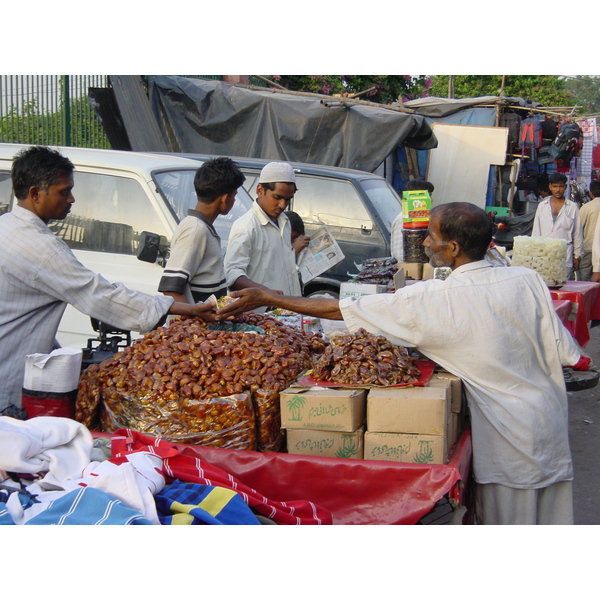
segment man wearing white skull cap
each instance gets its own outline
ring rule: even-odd
[[[291,226],[285,213],[297,189],[294,170],[287,162],[270,162],[262,169],[256,190],[257,198],[251,209],[234,223],[231,229],[224,261],[227,283],[230,290],[238,290],[250,287],[258,287],[282,294],[294,296],[302,296],[295,263],[295,254],[291,245]]]

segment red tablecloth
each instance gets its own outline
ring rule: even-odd
[[[435,506],[436,502],[448,494],[450,498],[464,504],[463,491],[469,476],[472,452],[470,430],[465,430],[455,445],[448,464],[432,465],[365,460],[327,458],[281,453],[266,453],[177,444],[182,453],[191,454],[206,462],[227,472],[238,481],[256,490],[271,500],[282,502],[296,500],[308,500],[330,511],[333,516],[333,524],[415,524]],[[93,433],[97,436],[108,435]]]
[[[569,300],[553,300],[554,309],[558,316],[561,321],[568,329],[571,323],[569,318],[571,314],[572,310],[572,302]]]
[[[570,300],[572,303],[572,313],[569,319],[572,327],[566,326],[581,346],[585,347],[589,341],[590,337],[589,329],[588,325],[589,321],[600,319],[600,283],[583,281],[568,281],[561,288],[550,290],[551,296],[553,300]]]

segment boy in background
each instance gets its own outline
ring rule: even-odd
[[[197,170],[194,180],[194,186],[198,200],[195,208],[188,211],[188,215],[180,222],[173,235],[170,256],[157,290],[179,302],[192,303],[205,300],[213,294],[218,298],[228,295],[221,249],[221,240],[213,224],[218,216],[228,214],[234,205],[238,188],[245,182],[245,177],[234,162],[228,158],[222,157],[207,161]]]

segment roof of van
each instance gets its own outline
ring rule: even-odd
[[[300,173],[327,175],[328,176],[343,176],[349,178],[382,178],[377,174],[358,170],[319,164],[295,162],[291,161],[281,161],[289,164]],[[254,158],[230,156],[230,158],[236,162],[242,167],[259,169],[275,159]],[[218,155],[214,155],[195,153],[168,153],[174,156],[189,158],[196,160],[208,160]]]
[[[198,161],[167,153],[163,154],[154,153],[100,149],[77,148],[73,147],[50,146],[71,160],[76,166],[106,167],[114,169],[141,170],[145,171],[166,168],[198,168]],[[0,143],[0,159],[12,159],[15,154],[21,150],[32,146],[32,144],[16,144]]]

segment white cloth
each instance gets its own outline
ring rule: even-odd
[[[34,474],[46,472],[58,480],[81,477],[85,468],[89,465],[93,442],[91,433],[81,424],[74,420],[60,417],[37,417],[23,421],[9,417],[0,417],[0,470],[25,474]]]
[[[92,435],[82,424],[70,419],[59,417],[37,417],[24,421],[0,416],[0,470],[31,475],[38,478],[26,487],[27,491],[36,496],[36,504],[24,509],[17,493],[10,494],[6,506],[15,524],[24,524],[43,511],[55,500],[78,488],[92,487],[107,493],[143,515],[155,524],[160,524],[153,496],[163,489],[165,482],[162,472],[162,458],[146,451],[127,454],[122,464],[116,464],[109,461],[91,462],[93,443]]]
[[[400,263],[404,262],[403,228],[403,216],[401,212],[392,223],[390,239],[391,255]]]
[[[550,197],[546,197],[538,206],[535,214],[532,232],[532,236],[539,236],[552,238],[565,239],[567,242],[567,259],[566,264],[569,271],[573,266],[573,258],[580,258],[584,252],[583,230],[578,205],[570,200],[566,199],[564,205],[557,216],[553,221],[550,202]]]
[[[295,253],[291,245],[291,228],[288,217],[284,214],[279,215],[277,227],[255,201],[252,208],[233,223],[230,233],[224,263],[227,284],[230,289],[240,276],[245,276],[256,282],[274,290],[281,290],[285,295],[302,296],[295,260]]]
[[[517,489],[495,484],[476,485],[475,494],[475,516],[476,524],[485,525],[570,525],[574,524],[572,485],[572,481],[563,481],[541,489]]]
[[[340,308],[349,330],[354,331],[361,327],[385,337],[395,344],[414,347],[463,381],[471,415],[474,475],[477,483],[498,483],[517,488],[541,488],[558,481],[572,479],[573,474],[568,435],[567,394],[561,365],[575,364],[580,356],[580,349],[557,317],[548,288],[535,270],[519,267],[492,267],[484,260],[456,268],[446,280],[427,280],[400,289],[393,294],[380,294],[340,300]]]
[[[598,219],[594,231],[592,242],[592,272],[600,272],[600,219]],[[595,199],[595,201],[600,199]]]
[[[121,284],[114,284],[83,266],[64,242],[56,236],[33,212],[16,205],[11,212],[0,216],[0,237],[3,246],[0,255],[0,382],[0,410],[11,404],[20,406],[26,356],[34,353],[49,354],[53,349],[55,336],[67,303],[84,313],[118,328],[146,333],[158,324],[173,303],[173,298],[159,294],[155,296],[128,289]]]
[[[599,214],[600,216],[600,197],[592,200],[582,205],[580,209],[580,216],[584,234],[584,252],[592,252],[593,241]]]
[[[37,503],[26,509],[19,509],[14,502],[7,505],[16,524],[23,524],[45,510],[55,500],[77,489],[91,487],[104,492],[117,499],[130,508],[136,510],[156,525],[160,524],[154,496],[164,488],[165,480],[161,473],[162,460],[159,456],[146,452],[135,452],[126,456],[126,462],[117,464],[107,461],[89,463],[80,478],[59,480],[46,478],[27,486],[26,490],[36,496]],[[8,500],[13,500],[14,494]]]

